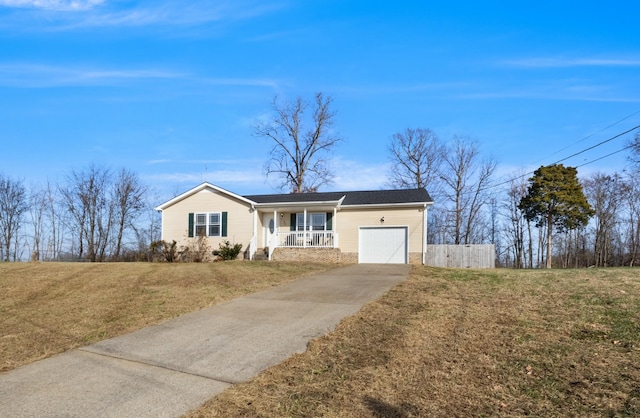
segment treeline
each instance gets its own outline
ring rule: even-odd
[[[478,142],[467,137],[455,136],[446,143],[429,129],[408,129],[391,137],[388,151],[392,165],[388,186],[402,188],[425,187],[436,203],[429,209],[428,244],[496,244],[496,266],[516,268],[537,268],[549,265],[556,268],[634,266],[640,264],[640,135],[636,135],[629,145],[629,167],[621,173],[593,173],[579,178],[575,169],[579,192],[587,200],[579,222],[560,213],[553,219],[524,205],[536,176],[529,173],[513,174],[510,179],[496,178],[496,160],[482,155]],[[0,174],[0,261],[35,260],[71,260],[106,261],[148,260],[151,244],[160,239],[160,217],[152,208],[148,189],[136,173],[126,169],[117,170],[91,165],[83,169],[73,170],[58,184],[49,184],[27,190],[23,181]],[[541,201],[551,197],[551,191],[537,197]],[[551,228],[546,219],[552,219]]]
[[[455,136],[445,143],[430,129],[408,129],[395,135],[390,139],[389,152],[392,167],[390,173],[390,187],[424,187],[429,191],[435,203],[429,210],[428,242],[434,244],[480,244],[493,243],[496,247],[496,265],[515,268],[536,268],[548,265],[549,226],[544,219],[536,218],[523,207],[523,200],[529,193],[534,175],[525,173],[515,174],[508,178],[495,178],[496,164],[493,158],[482,155],[478,142],[463,136]],[[558,268],[580,267],[635,266],[640,263],[640,135],[636,135],[629,145],[629,168],[621,173],[593,173],[578,179],[589,206],[587,223],[553,223],[553,244],[551,254],[551,266]]]
[[[72,170],[61,183],[34,187],[28,191],[23,181],[0,174],[0,260],[5,261],[31,260],[36,261],[59,261],[63,260],[106,261],[143,260],[148,256],[149,243],[159,238],[159,219],[150,206],[147,186],[143,184],[136,173],[127,169],[114,170],[96,165],[91,165],[85,168]]]

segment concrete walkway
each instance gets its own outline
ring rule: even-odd
[[[305,352],[308,341],[331,331],[342,319],[355,313],[366,303],[379,297],[389,289],[407,278],[411,267],[404,265],[351,265],[300,279],[294,282],[249,295],[122,336],[77,349],[0,374],[0,417],[177,417],[195,408],[233,384],[250,379],[263,370],[284,360],[293,354]]]

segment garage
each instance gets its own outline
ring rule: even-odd
[[[358,258],[359,263],[384,263],[407,264],[407,257],[408,227],[359,227],[359,254]]]

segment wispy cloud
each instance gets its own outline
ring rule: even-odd
[[[640,66],[640,58],[575,58],[553,57],[532,57],[530,58],[525,58],[501,61],[500,64],[514,67],[529,68],[554,68],[577,67],[633,67]]]
[[[244,166],[243,171],[247,168],[254,167],[257,162],[253,160],[241,159],[177,159],[166,158],[162,159],[149,160],[147,163],[151,165],[163,164],[180,165],[184,164],[185,165],[206,167],[210,165]]]
[[[224,86],[239,86],[260,87],[264,87],[277,88],[280,84],[277,80],[265,78],[204,78],[199,80],[206,84],[210,84]]]
[[[207,181],[219,185],[233,184],[250,185],[264,181],[264,177],[261,172],[257,171],[250,172],[245,170],[212,170],[214,171],[190,172],[176,172],[147,175],[146,178],[153,181],[189,184],[197,184]]]
[[[475,100],[496,99],[518,99],[557,100],[595,102],[606,102],[635,103],[640,102],[640,97],[636,88],[629,88],[629,84],[625,83],[623,78],[612,78],[607,76],[603,77],[598,71],[581,77],[564,77],[554,71],[541,77],[522,78],[517,80],[495,79],[480,81],[470,85],[466,90],[452,90],[450,96],[454,99],[471,99]]]
[[[273,12],[285,6],[277,3],[265,5],[256,0],[233,1],[229,0],[212,1],[196,0],[188,2],[181,2],[162,0],[135,3],[135,6],[128,2],[107,2],[103,0],[0,0],[0,6],[27,9],[32,9],[31,13],[13,15],[0,24],[0,27],[20,26],[21,30],[51,30],[60,31],[86,28],[111,27],[139,27],[154,26],[158,27],[197,26],[213,22],[224,22],[249,19]],[[46,25],[26,25],[30,20],[47,21]],[[84,12],[71,15],[65,11],[73,11]]]
[[[0,0],[0,6],[7,7],[40,9],[62,11],[78,11],[91,9],[104,3],[104,0]]]
[[[388,179],[389,165],[385,163],[371,164],[366,164],[357,161],[341,158],[337,158],[331,161],[331,166],[335,175],[333,182],[329,187],[324,187],[323,190],[377,190],[388,186]]]
[[[104,69],[84,67],[79,68],[34,64],[0,64],[0,85],[15,87],[22,87],[33,88],[67,86],[108,85],[132,80],[155,79],[170,79],[181,78],[185,76],[181,73],[159,69]]]
[[[156,184],[166,184],[192,186],[206,181],[240,194],[267,193],[279,192],[276,186],[278,182],[273,179],[267,179],[262,169],[262,160],[251,159],[243,160],[175,160],[163,159],[149,162],[153,164],[163,164],[172,167],[187,165],[191,167],[200,167],[200,170],[180,169],[147,175],[146,179],[150,182]],[[368,164],[347,159],[336,157],[330,163],[335,176],[332,183],[322,187],[321,191],[342,190],[376,190],[388,187],[388,164],[382,163]],[[215,165],[218,169],[206,169]]]

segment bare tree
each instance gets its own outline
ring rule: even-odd
[[[513,263],[513,268],[523,268],[526,264],[525,239],[525,233],[527,229],[526,219],[523,212],[519,207],[521,199],[526,195],[528,184],[524,178],[522,176],[512,178],[509,182],[509,187],[507,191],[507,198],[503,206],[507,220],[506,232],[512,248],[514,256]],[[528,241],[531,243],[531,236]]]
[[[39,188],[32,188],[29,200],[29,211],[33,234],[33,239],[31,255],[31,261],[39,261],[42,253],[42,239],[45,232],[44,227],[45,217],[48,205],[46,191]]]
[[[599,173],[594,173],[584,183],[585,194],[591,206],[594,210],[594,266],[601,267],[611,266],[610,261],[613,250],[615,235],[615,229],[618,223],[618,210],[623,197],[629,193],[628,187],[623,180],[618,174],[610,175]]]
[[[290,188],[293,193],[317,191],[320,186],[330,183],[332,179],[332,174],[324,157],[341,139],[333,130],[335,112],[331,111],[332,98],[321,93],[315,94],[311,117],[306,112],[310,105],[299,97],[293,102],[280,102],[276,96],[271,104],[275,114],[273,120],[266,122],[259,122],[254,125],[254,135],[267,138],[274,142],[270,153],[270,158],[265,167],[266,176],[275,175],[280,179],[280,189]]]
[[[47,260],[58,260],[60,255],[65,237],[64,228],[65,223],[64,218],[65,211],[60,210],[60,198],[58,189],[50,183],[48,181],[46,188],[43,192],[46,202],[46,221],[49,227],[49,234],[46,246],[47,247],[44,258]]]
[[[146,193],[146,186],[143,185],[136,173],[123,168],[117,175],[113,189],[113,194],[112,199],[114,203],[117,228],[115,250],[113,255],[115,259],[119,258],[121,253],[123,236],[126,228],[131,225],[141,213],[145,206],[144,198]]]
[[[390,174],[390,184],[395,187],[404,188],[427,188],[432,196],[439,194],[439,173],[444,154],[444,148],[436,134],[429,129],[409,129],[393,135],[389,147],[391,166]]]
[[[3,242],[4,246],[0,248],[0,259],[9,262],[12,254],[12,242],[14,247],[18,241],[17,234],[23,222],[23,215],[28,209],[28,204],[26,191],[21,181],[16,180],[0,175],[0,236]],[[16,261],[17,255],[16,248],[13,248],[13,260]]]
[[[640,171],[640,133],[636,133],[633,139],[628,143],[631,148],[631,153],[628,157],[628,159],[635,167],[637,171]]]
[[[626,184],[628,185],[627,193],[622,196],[625,208],[626,217],[625,222],[627,224],[626,233],[628,260],[625,264],[632,266],[636,266],[640,257],[640,180],[636,172],[628,177]]]
[[[492,176],[496,168],[496,163],[491,159],[480,161],[477,143],[465,137],[455,136],[445,153],[442,170],[439,175],[444,184],[443,194],[452,206],[449,211],[454,244],[469,244],[478,225],[474,222],[479,218],[480,211],[486,202],[486,193],[491,181]]]
[[[111,176],[111,172],[105,168],[100,168],[94,164],[83,170],[72,170],[67,179],[67,186],[60,189],[61,197],[66,208],[72,216],[78,237],[78,257],[82,258],[85,254],[85,243],[86,245],[86,257],[91,261],[102,261],[109,238],[109,234],[113,220],[113,206],[109,201],[107,194]]]

